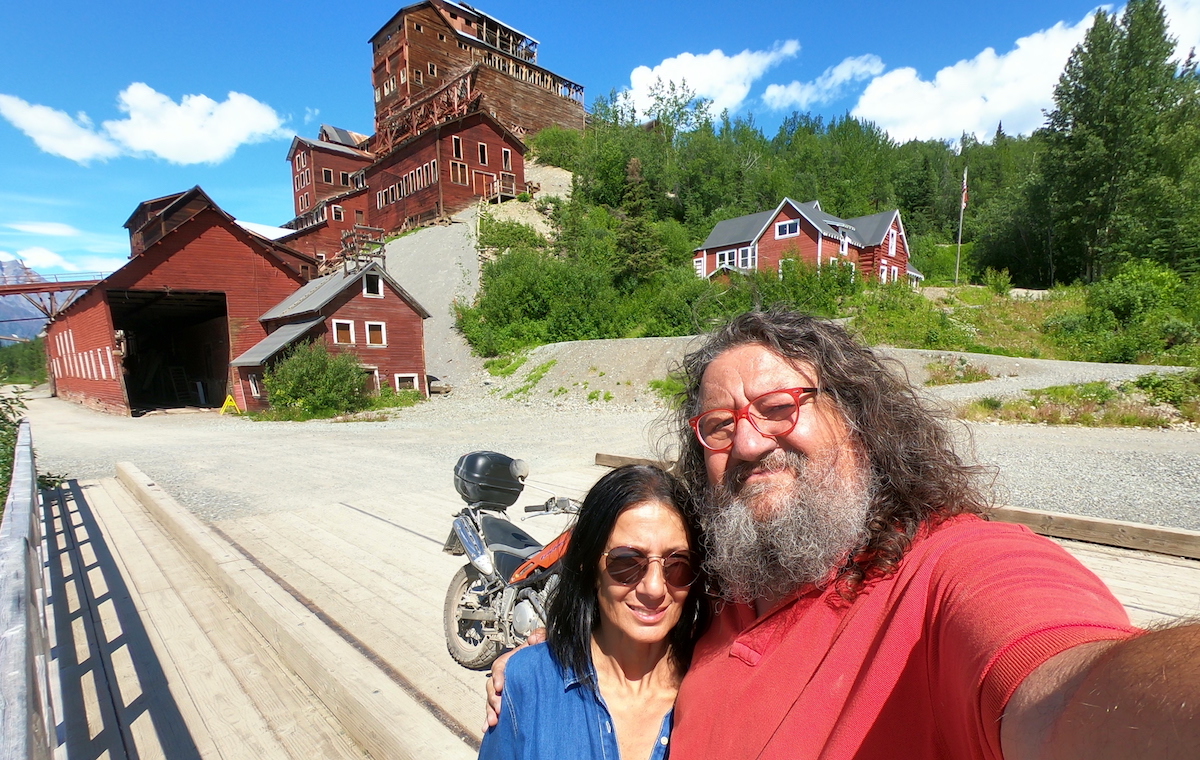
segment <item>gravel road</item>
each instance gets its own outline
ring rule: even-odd
[[[463,452],[490,448],[529,460],[536,477],[591,464],[597,452],[653,457],[661,450],[664,410],[645,382],[662,377],[686,347],[687,338],[555,344],[538,348],[522,370],[503,381],[475,371],[461,380],[452,394],[400,412],[387,422],[260,423],[208,413],[151,415],[136,419],[100,414],[36,391],[28,403],[40,470],[82,479],[110,476],[117,461],[131,460],[168,489],[181,503],[207,519],[344,502],[362,505],[408,503],[449,484],[454,463]],[[999,503],[1200,530],[1200,434],[1192,430],[1100,429],[1019,425],[963,424],[965,451],[998,470],[997,489]],[[1022,360],[1008,360],[1017,374],[984,383],[933,389],[932,396],[957,400],[972,390],[978,396],[1090,379],[1122,379],[1154,368]],[[507,400],[502,395],[520,385],[531,367],[556,361],[530,393]],[[888,349],[916,375],[923,371],[927,353]],[[612,401],[586,400],[591,392],[611,388]]]

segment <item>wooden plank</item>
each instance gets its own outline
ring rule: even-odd
[[[674,467],[675,462],[668,462],[657,460],[602,453],[597,452],[595,456],[595,465],[613,468],[632,464],[651,466],[669,470]]]
[[[205,640],[197,650],[178,650],[185,643],[180,636],[163,637],[174,661],[193,663],[198,659],[209,659],[197,678],[191,667],[184,668],[188,691],[199,704],[207,727],[215,722],[237,729],[222,755],[235,758],[269,736],[279,747],[259,756],[342,758],[360,758],[364,755],[338,727],[308,688],[291,673],[214,586],[202,570],[183,555],[181,550],[115,480],[103,483],[121,509],[122,515],[171,587],[152,596],[162,604],[164,615],[152,604],[150,614],[161,625],[167,613],[181,619],[178,624],[199,631]],[[236,710],[230,716],[218,708],[231,703]]]
[[[248,562],[218,563],[201,561],[223,577],[219,585],[295,673],[312,689],[355,740],[376,758],[473,757],[475,753],[438,714],[438,706],[420,702],[343,637],[260,568]],[[190,549],[210,545],[230,554],[235,551],[229,543],[180,508],[172,499],[151,509],[174,536],[185,536],[180,543]],[[146,486],[152,482],[134,466],[122,462],[126,479],[139,483],[139,498],[154,498],[154,490]]]
[[[1135,523],[1012,507],[998,507],[992,511],[992,517],[997,520],[1025,525],[1041,535],[1077,540],[1196,559],[1200,559],[1200,532]]]

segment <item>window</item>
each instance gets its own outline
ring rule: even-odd
[[[394,374],[394,384],[397,392],[405,390],[418,390],[418,378],[416,374]]]
[[[839,248],[839,255],[846,255],[848,252],[848,238],[843,232],[840,237]]]
[[[364,211],[360,209],[355,209],[355,224],[360,225],[365,224],[365,218]]]
[[[259,378],[257,374],[249,374],[248,378],[251,394],[254,398],[261,398],[262,394],[259,382]]]
[[[326,254],[317,252],[315,255],[316,260],[320,263],[323,263],[326,259]]]
[[[381,102],[382,96],[381,89],[377,86],[374,90],[374,99],[376,103]]]
[[[363,292],[364,296],[376,298],[382,298],[384,294],[382,276],[377,273],[369,273],[364,275],[363,280]]]
[[[510,149],[504,148],[506,149],[502,149],[502,169],[506,171],[512,171],[511,153]]]
[[[898,266],[891,266],[891,275],[892,281],[898,280]]]
[[[716,266],[719,268],[723,266],[727,266],[732,267],[736,265],[736,250],[734,249],[725,251],[721,251],[716,254]]]
[[[322,177],[323,181],[327,184],[333,184],[333,170],[326,168],[322,170]]]
[[[467,50],[469,49],[467,44],[461,41],[458,41],[458,47],[463,50]]]
[[[352,344],[355,342],[354,337],[354,326],[352,321],[346,320],[333,320],[333,324],[334,340],[335,344]]]
[[[756,268],[757,260],[756,252],[754,247],[741,247],[738,252],[738,266],[743,269],[752,269]]]
[[[705,257],[702,255],[693,259],[694,268],[697,276],[703,278],[705,275]]]
[[[307,193],[301,194],[300,205],[301,210],[307,209],[309,205],[309,194]]]
[[[384,205],[383,192],[379,190],[376,194],[377,198],[377,209],[381,209]]]
[[[341,171],[339,177],[340,185],[345,186],[350,186],[350,173],[345,171]]]
[[[478,147],[479,151],[479,164],[486,166],[488,163],[487,145],[484,143],[479,143]]]
[[[413,27],[415,31],[419,33],[423,33],[423,26],[419,23],[415,23],[414,21]]]
[[[413,82],[416,84],[422,84],[422,72],[418,70],[413,70]]]
[[[435,183],[438,182],[438,176],[437,159],[433,159],[430,163],[431,178],[431,182]]]
[[[888,281],[888,268],[885,266],[880,266],[879,271],[879,276],[880,282],[886,284]]]
[[[366,342],[368,346],[382,347],[387,345],[386,334],[386,325],[382,322],[365,322],[366,334]]]
[[[799,234],[799,220],[789,220],[791,221],[780,222],[776,224],[776,230],[775,237],[778,239],[796,236]]]
[[[407,70],[406,68],[400,69],[399,74],[399,80],[400,84],[406,84],[407,80]]]
[[[896,255],[896,231],[893,229],[888,232],[888,256],[893,257]]]
[[[392,94],[396,89],[396,77],[393,75],[386,80],[383,86],[383,94],[386,96]]]
[[[294,178],[294,189],[299,190],[301,183],[301,174],[296,174]]]
[[[453,155],[454,159],[462,159],[462,143],[460,137],[456,136],[452,137]]]
[[[446,41],[446,37],[444,33],[438,33],[438,37],[439,41],[445,42]]]
[[[468,174],[468,169],[466,164],[459,162],[451,161],[450,166],[450,182],[454,184],[465,185],[469,185]]]
[[[431,62],[428,65],[428,72],[430,76],[437,77],[437,68],[435,63]]]
[[[335,221],[344,221],[344,211],[342,206],[338,205],[333,205],[331,208],[332,219]]]

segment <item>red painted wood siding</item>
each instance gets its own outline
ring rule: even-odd
[[[785,205],[767,227],[758,241],[758,267],[759,271],[778,272],[780,261],[786,257],[797,257],[809,266],[815,267],[817,263],[818,242],[820,235],[816,228],[789,205]],[[800,220],[799,232],[798,236],[776,239],[776,224],[792,220]],[[822,245],[823,259],[827,248]]]
[[[121,357],[117,355],[113,339],[113,326],[104,291],[95,288],[83,296],[69,309],[47,327],[46,349],[57,395],[108,412],[128,414],[129,408],[122,379]]]
[[[509,138],[481,115],[473,115],[430,131],[367,169],[369,224],[391,232],[403,227],[406,220],[430,213],[451,214],[467,207],[477,199],[475,179],[480,172],[498,176],[502,173],[512,174],[518,187],[525,183],[523,148],[518,142]],[[380,207],[378,194],[413,171],[437,159],[437,182]],[[453,183],[451,163],[465,164],[468,185]],[[511,153],[511,171],[503,171],[503,152],[506,148]],[[455,136],[461,140],[462,159],[455,159],[453,149]],[[480,164],[479,143],[487,145],[487,165]]]
[[[315,258],[320,254],[329,258],[340,252],[342,247],[342,233],[351,229],[356,223],[366,225],[369,219],[369,202],[374,196],[365,188],[354,195],[341,199],[327,207],[326,220],[306,228],[284,238],[280,238],[278,242]],[[341,206],[343,217],[341,221],[335,219],[332,205]],[[361,211],[361,221],[356,213]]]

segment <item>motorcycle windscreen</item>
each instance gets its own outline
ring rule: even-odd
[[[542,548],[541,544],[528,534],[508,521],[484,514],[481,518],[481,527],[486,544],[493,554],[497,572],[503,578],[508,579],[526,559],[535,554]]]

